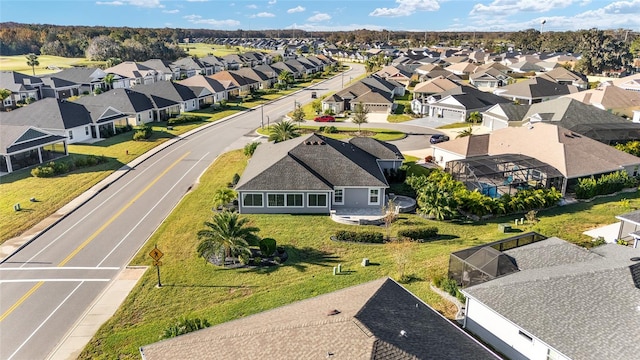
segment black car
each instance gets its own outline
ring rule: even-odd
[[[435,134],[430,137],[430,142],[431,144],[435,144],[447,141],[449,140],[449,137],[447,135],[441,134]]]

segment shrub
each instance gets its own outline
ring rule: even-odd
[[[329,127],[325,127],[323,130],[324,133],[337,133],[338,131],[338,129],[334,126],[327,126]]]
[[[357,242],[370,243],[384,243],[384,237],[382,233],[371,231],[361,232],[342,230],[336,232],[335,238],[339,241]]]
[[[420,228],[403,229],[398,231],[398,237],[407,238],[413,241],[417,241],[426,240],[435,237],[438,233],[438,227],[418,227]]]
[[[256,149],[260,144],[259,142],[253,142],[246,144],[244,147],[244,155],[249,157],[253,156],[254,153]]]
[[[194,122],[198,122],[202,121],[202,117],[193,115],[181,115],[174,118],[171,118],[167,121],[167,125],[171,126],[172,125],[182,124],[187,123]]]
[[[588,199],[600,195],[606,195],[614,193],[628,187],[637,186],[638,182],[636,178],[631,177],[624,171],[618,171],[613,173],[602,175],[597,180],[593,177],[579,179],[575,191],[577,199]]]
[[[272,238],[265,238],[260,240],[259,245],[260,251],[263,256],[268,257],[275,253],[277,248],[276,244],[276,240]]]
[[[55,176],[54,170],[53,167],[47,166],[39,166],[31,170],[31,175],[35,177],[44,178],[52,177]]]
[[[183,317],[173,324],[166,328],[160,338],[165,339],[174,337],[191,332],[209,327],[210,323],[206,319],[194,318],[189,318]]]
[[[150,138],[152,134],[152,130],[151,126],[145,124],[137,128],[133,136],[133,140],[136,141],[140,141],[145,140]]]

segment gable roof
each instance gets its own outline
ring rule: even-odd
[[[578,100],[583,103],[593,105],[605,110],[614,109],[623,109],[627,108],[632,109],[640,109],[640,92],[634,91],[626,90],[614,85],[602,85],[597,88],[583,91],[563,96]]]
[[[149,97],[142,93],[129,89],[114,89],[96,96],[84,96],[75,101],[78,103],[85,105],[94,106],[98,108],[102,107],[105,111],[109,106],[123,113],[132,115],[140,112],[154,109],[154,105]]]
[[[486,155],[515,154],[522,154],[536,159],[552,166],[568,179],[617,171],[629,166],[640,165],[640,158],[618,150],[610,146],[584,136],[580,136],[565,128],[550,123],[537,123],[527,127],[510,127],[497,130],[490,134],[480,135],[474,135],[437,144],[432,146],[464,156],[475,142],[484,143],[484,137],[489,137]]]
[[[458,87],[459,85],[455,82],[440,76],[423,82],[416,84],[413,91],[415,93],[421,93],[432,94],[444,92]]]
[[[34,85],[42,85],[42,81],[40,78],[20,73],[13,71],[0,71],[0,88],[7,89],[13,92],[27,91],[35,89]]]
[[[71,82],[77,84],[89,84],[95,82],[100,82],[107,75],[104,71],[98,68],[89,68],[75,67],[73,68],[67,68],[53,74],[50,74],[44,77],[53,77]]]
[[[492,116],[506,121],[510,121],[519,122],[524,120],[527,113],[531,105],[524,104],[504,103],[499,103],[490,108],[483,113],[488,114]]]
[[[508,85],[494,91],[495,94],[507,97],[516,97],[530,99],[537,99],[547,97],[553,97],[578,92],[577,86],[561,84],[554,81],[539,77],[534,78]]]
[[[563,67],[557,67],[552,70],[545,72],[539,76],[553,81],[560,82],[566,82],[570,81],[574,84],[578,84],[581,86],[586,87],[589,81],[586,75],[573,71],[567,69]]]
[[[589,250],[583,249],[557,238],[551,238],[504,252],[515,260],[520,271],[462,290],[466,295],[477,300],[567,357],[574,359],[637,359],[637,336],[612,336],[612,334],[624,334],[626,329],[640,329],[640,319],[637,308],[640,303],[640,291],[636,286],[632,275],[640,264],[629,259],[640,255],[640,250],[614,244],[607,244]]]
[[[159,360],[181,358],[215,359],[228,358],[242,359],[249,358],[269,358],[277,354],[278,359],[309,359],[330,357],[338,359],[439,359],[455,358],[476,359],[494,359],[498,357],[390,278],[383,278],[319,296],[177,337],[142,347],[141,352],[146,360]],[[252,344],[245,347],[239,344]]]
[[[456,100],[464,109],[471,110],[486,108],[499,103],[509,103],[509,100],[497,95],[479,90],[474,87],[465,85],[461,85],[440,93],[438,93],[436,98],[439,97],[438,104],[446,98],[450,96],[456,99]]]
[[[131,61],[126,61],[111,67],[104,70],[105,73],[111,73],[116,74],[122,76],[126,78],[138,78],[145,77],[151,75],[155,75],[156,70],[142,64]]]
[[[373,155],[351,144],[316,134],[310,134],[278,143],[268,143],[260,145],[255,152],[236,187],[236,190],[331,190],[335,187],[350,186],[388,187],[388,184]],[[284,178],[282,174],[289,174]]]
[[[197,98],[196,93],[187,86],[182,84],[169,81],[161,81],[150,84],[136,86],[135,91],[146,95],[152,99],[157,108],[162,108],[186,101],[192,100]]]
[[[64,136],[52,134],[43,130],[27,125],[10,125],[2,123],[0,125],[0,154],[8,155],[17,153],[27,149],[38,147],[62,141],[67,138]]]
[[[2,114],[2,123],[12,125],[29,125],[46,130],[57,130],[61,131],[74,128],[80,126],[92,124],[93,122],[87,110],[83,105],[73,102],[51,98],[46,98],[13,111]]]

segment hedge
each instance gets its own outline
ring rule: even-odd
[[[192,115],[181,115],[175,118],[171,118],[167,121],[167,125],[173,125],[186,123],[203,121],[203,117]]]
[[[438,227],[418,227],[420,228],[404,229],[398,231],[398,237],[407,238],[412,241],[425,240],[435,237],[438,233]]]
[[[78,157],[70,161],[60,161],[56,162],[52,161],[46,164],[35,167],[31,171],[31,176],[42,178],[52,177],[73,171],[80,168],[93,166],[99,164],[107,162],[107,158],[103,156],[98,156],[91,155],[84,157]]]
[[[342,230],[336,232],[335,236],[336,240],[341,241],[355,242],[372,243],[384,243],[384,237],[382,233],[371,231],[361,232]]]

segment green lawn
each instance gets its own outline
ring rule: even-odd
[[[61,176],[50,178],[40,178],[30,177],[31,168],[18,171],[0,178],[0,224],[11,224],[11,226],[0,226],[0,244],[22,233],[38,223],[96,184],[117,169],[172,137],[181,134],[210,122],[218,120],[236,113],[262,104],[303,88],[318,80],[311,80],[294,84],[291,89],[270,94],[266,94],[256,99],[246,100],[241,103],[234,101],[229,102],[229,106],[223,110],[211,108],[190,112],[185,114],[202,116],[204,121],[173,126],[173,130],[167,130],[164,122],[153,123],[154,135],[149,141],[137,142],[132,141],[133,132],[123,134],[89,145],[69,145],[70,156],[102,155],[110,159],[107,163],[94,167],[82,169]],[[18,212],[14,211],[13,206],[19,202],[23,210]],[[38,202],[29,202],[32,197],[36,198]],[[65,157],[62,161],[69,160]]]
[[[76,66],[96,66],[104,65],[104,62],[96,62],[90,61],[85,58],[70,58],[46,55],[39,55],[38,60],[40,64],[35,69],[36,75],[39,75],[57,72],[56,67],[61,69]],[[14,56],[0,56],[0,71],[15,71],[30,75],[33,74],[31,66],[27,66],[25,55],[16,55]]]
[[[339,124],[333,123],[319,123],[319,125],[300,125],[299,127],[302,131],[304,133],[311,131],[317,131],[321,127],[336,126],[338,133],[322,133],[323,136],[335,139],[347,139],[356,136],[369,136],[381,141],[389,141],[398,140],[407,137],[405,133],[394,130],[374,128],[362,128],[360,134],[357,133],[357,128],[345,127],[339,127]],[[269,128],[265,126],[265,129],[257,129],[257,133],[267,136],[269,135]]]
[[[402,215],[392,228],[392,237],[399,229],[421,225],[435,225],[440,229],[441,240],[420,244],[416,243],[372,245],[337,243],[328,238],[339,229],[383,231],[378,227],[358,227],[336,224],[326,216],[298,215],[247,215],[251,224],[260,228],[260,237],[272,237],[289,252],[290,258],[283,266],[269,269],[226,269],[213,266],[196,256],[197,232],[210,217],[211,200],[215,191],[225,186],[234,173],[241,173],[247,161],[239,150],[222,155],[203,175],[199,186],[183,200],[132,261],[132,265],[151,265],[152,260],[147,254],[155,244],[165,253],[161,270],[163,287],[158,289],[155,269],[150,268],[116,313],[98,332],[82,353],[80,359],[139,359],[139,346],[157,341],[165,328],[182,316],[206,318],[212,325],[385,276],[399,278],[402,258],[408,258],[404,273],[414,279],[406,288],[440,311],[450,316],[455,312],[454,308],[429,290],[429,280],[436,276],[445,275],[448,264],[448,256],[452,251],[497,240],[512,235],[499,232],[497,223],[512,222],[515,216],[478,223],[436,222],[423,219],[415,215]],[[549,236],[558,236],[581,244],[586,238],[581,232],[597,224],[607,224],[615,221],[614,215],[640,207],[638,192],[559,208],[539,213],[539,224],[515,226],[516,231],[538,231]],[[339,263],[347,271],[346,275],[332,276],[332,268]],[[364,268],[359,265],[363,257],[369,258],[374,265]]]
[[[256,51],[260,52],[264,51],[260,49],[256,49],[241,47],[230,47],[228,48],[223,45],[218,45],[202,43],[189,43],[191,44],[179,43],[180,47],[186,50],[188,48],[187,54],[192,56],[196,56],[199,58],[205,57],[211,54],[220,57],[231,54],[235,54],[242,53],[250,51]]]

